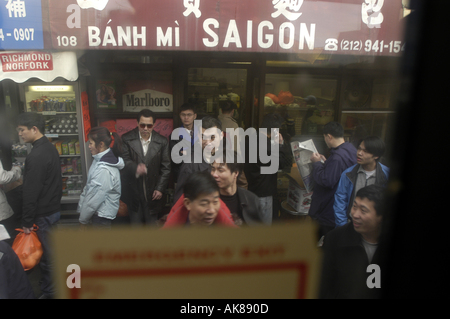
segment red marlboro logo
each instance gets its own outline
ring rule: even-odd
[[[34,71],[49,71],[53,70],[53,59],[51,54],[43,52],[20,52],[16,53],[6,53],[0,54],[0,61],[2,65],[2,72],[11,72]]]

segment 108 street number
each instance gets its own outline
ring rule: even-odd
[[[77,44],[77,37],[75,36],[69,36],[71,37],[65,36],[57,36],[56,41],[57,39],[58,46],[76,46]]]

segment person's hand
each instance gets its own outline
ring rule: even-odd
[[[156,190],[153,193],[152,200],[158,200],[162,198],[162,193],[160,191]]]
[[[272,138],[271,136],[271,143],[282,145],[284,140],[282,136],[282,134],[277,131],[276,131],[274,135],[273,136]]]
[[[279,133],[279,144],[282,145],[284,141],[283,137],[281,133]]]
[[[30,228],[24,227],[23,226],[23,230],[25,234],[30,234],[33,229],[33,227]]]
[[[324,155],[320,155],[321,160],[324,162],[326,161],[326,157]]]
[[[318,153],[313,153],[310,158],[310,161],[314,163],[320,161],[322,159],[323,155],[321,155]]]
[[[139,176],[147,174],[147,169],[144,163],[139,163],[141,164],[138,164],[136,171],[136,176]]]

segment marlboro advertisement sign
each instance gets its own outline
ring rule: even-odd
[[[159,80],[161,81],[153,80],[130,80],[125,82],[122,97],[123,112],[138,112],[144,109],[149,109],[155,112],[173,112],[173,104],[172,83],[169,81]]]
[[[47,0],[52,48],[72,50],[83,49],[110,50],[216,51],[291,53],[310,53],[400,56],[404,44],[403,37],[402,0],[330,0],[326,1],[314,0],[221,0],[214,1],[198,0],[172,0],[158,1],[136,0]]]

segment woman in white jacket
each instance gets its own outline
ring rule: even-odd
[[[89,170],[87,182],[80,197],[77,211],[80,213],[79,221],[82,227],[84,227],[91,222],[93,226],[100,227],[111,228],[111,220],[115,219],[119,208],[119,204],[121,193],[121,182],[119,170],[123,169],[125,165],[123,160],[120,156],[121,144],[121,139],[117,133],[110,133],[108,129],[104,127],[96,127],[91,129],[88,135],[89,141],[89,148],[94,160]]]
[[[10,236],[13,237],[14,235],[12,232],[15,230],[13,229],[20,226],[14,224],[12,217],[14,213],[7,200],[3,187],[5,185],[20,179],[22,174],[20,167],[14,165],[10,171],[4,170],[0,159],[0,224],[3,224],[7,230]]]

